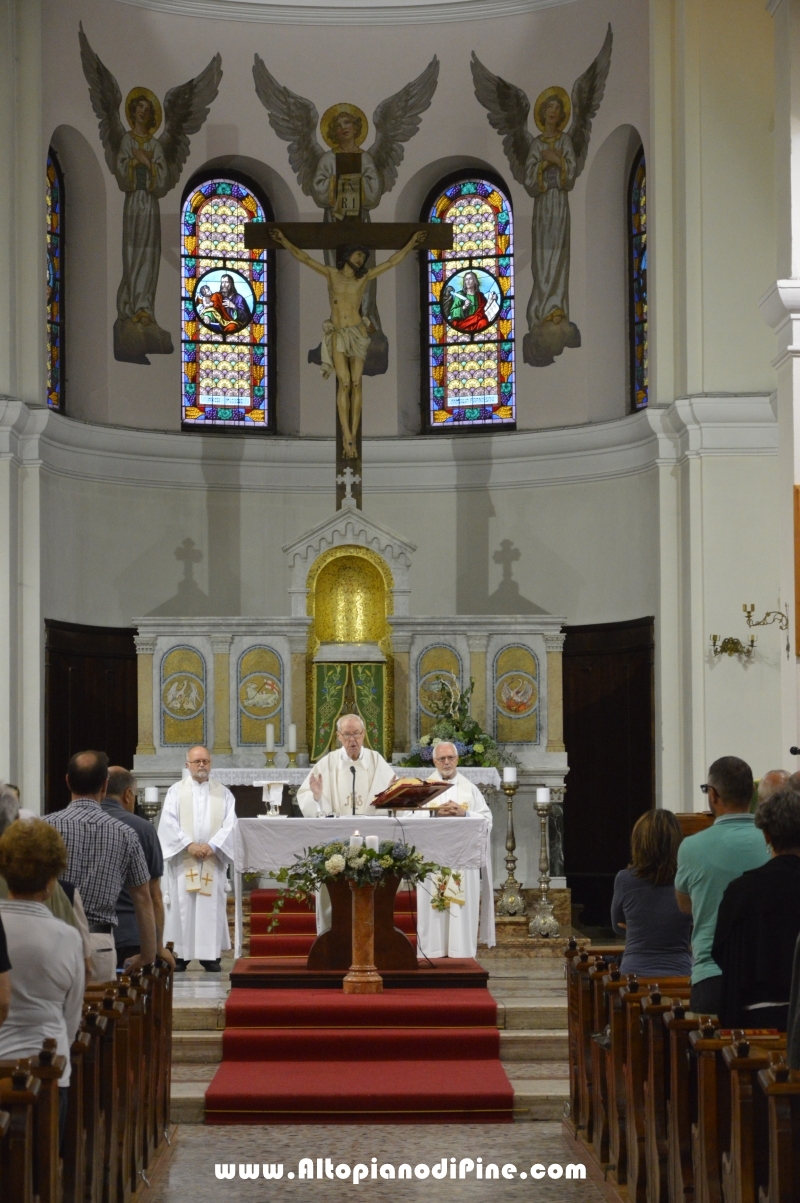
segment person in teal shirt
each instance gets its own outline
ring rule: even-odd
[[[754,816],[749,810],[754,788],[751,768],[742,760],[731,755],[717,760],[710,766],[704,791],[715,819],[711,827],[684,840],[680,845],[675,883],[677,901],[681,910],[693,917],[691,994],[690,1007],[696,1013],[717,1015],[721,992],[721,969],[711,956],[720,902],[729,883],[747,871],[767,863],[769,854],[762,832],[755,827]]]

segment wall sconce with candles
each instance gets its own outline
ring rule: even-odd
[[[755,609],[754,604],[743,604],[742,609],[745,614],[748,627],[765,626],[777,622],[779,630],[787,632],[786,643],[786,649],[787,659],[790,659],[791,651],[791,646],[788,632],[789,624],[788,603],[783,611],[768,611],[761,620],[755,622],[752,617]]]
[[[748,660],[753,656],[756,640],[754,635],[750,636],[746,646],[737,637],[726,637],[722,639],[716,634],[711,634],[712,654],[716,657],[723,655],[732,656],[736,655]]]

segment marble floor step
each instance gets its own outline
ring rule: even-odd
[[[172,1059],[173,1065],[192,1063],[219,1063],[222,1058],[223,1035],[221,1030],[173,1030],[173,1036]]]
[[[566,1001],[558,997],[549,998],[538,996],[502,996],[497,997],[498,1013],[498,1027],[506,1029],[528,1029],[532,1030],[551,1029],[567,1030],[568,1022],[568,1013]]]
[[[225,1025],[225,1004],[224,999],[215,999],[207,1001],[194,999],[186,1000],[175,998],[173,1005],[173,1031],[177,1032],[182,1031],[223,1029]]]
[[[528,1062],[541,1061],[566,1061],[568,1054],[567,1032],[559,1029],[544,1029],[535,1031],[515,1030],[500,1030],[500,1059],[505,1062],[524,1061]]]

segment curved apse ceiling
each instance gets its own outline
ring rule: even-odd
[[[572,3],[577,0],[343,0],[223,0],[117,0],[117,2],[176,15],[228,20],[266,22],[297,25],[412,24],[491,19],[530,12]]]

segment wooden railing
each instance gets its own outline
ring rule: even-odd
[[[620,955],[618,948],[578,949],[573,940],[565,952],[568,994],[570,1101],[564,1125],[583,1164],[608,1184],[606,1188],[626,1203],[800,1203],[800,1073],[790,1072],[785,1061],[786,1036],[754,1030],[734,1033],[720,1030],[714,1017],[695,1015],[688,1010],[690,987],[688,978],[647,979],[620,975],[613,958]]]
[[[172,1019],[172,970],[161,960],[155,966],[109,983],[91,983],[86,987],[82,1023],[71,1050],[71,1069],[66,1126],[59,1149],[59,1082],[65,1067],[65,1058],[55,1053],[56,1041],[46,1040],[38,1056],[18,1062],[0,1061],[0,1198],[15,1203],[129,1203],[147,1183],[154,1163],[168,1141]]]

